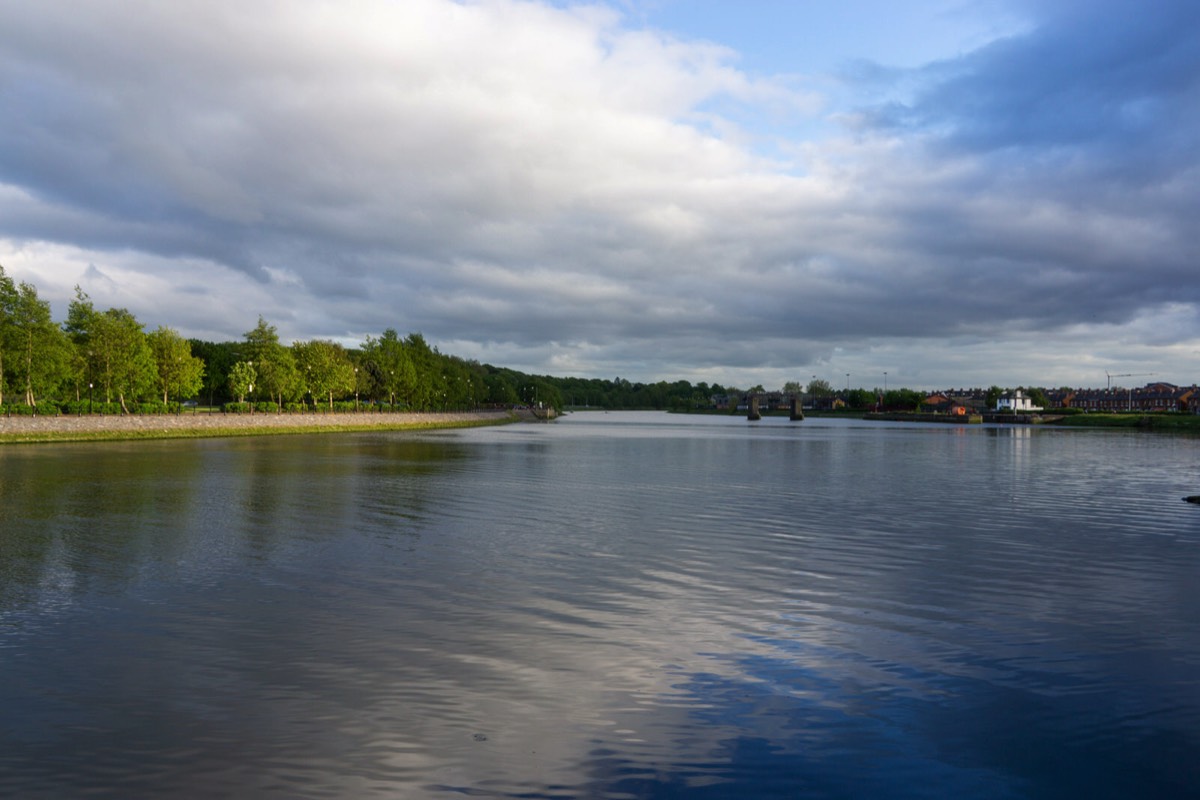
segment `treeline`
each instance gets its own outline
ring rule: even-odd
[[[745,389],[685,380],[636,383],[618,377],[612,380],[531,375],[441,353],[416,332],[402,337],[392,328],[352,349],[323,339],[282,343],[275,327],[262,318],[237,342],[210,342],[184,338],[172,328],[161,326],[148,332],[132,313],[122,307],[99,310],[78,286],[63,323],[53,321],[49,302],[40,300],[34,285],[14,282],[0,266],[0,413],[146,413],[176,411],[188,400],[233,411],[368,410],[463,410],[487,406],[540,405],[553,408],[711,410],[714,397],[738,398],[746,392],[764,392],[762,385]],[[850,408],[867,409],[879,402],[881,392],[857,389],[841,395]],[[781,391],[806,394],[816,399],[836,394],[827,382],[815,379],[806,387],[790,382]],[[923,396],[903,389],[886,392],[885,408],[918,406]]]
[[[282,411],[317,410],[466,410],[476,407],[541,402],[561,409],[561,396],[548,381],[441,353],[416,332],[401,338],[392,328],[352,349],[328,339],[281,343],[275,327],[263,319],[239,341],[215,343],[186,338],[165,325],[148,332],[134,314],[123,308],[98,309],[78,286],[64,322],[53,321],[49,302],[41,300],[33,284],[17,283],[0,268],[0,413],[153,413],[179,410],[188,400],[233,411],[250,409]]]

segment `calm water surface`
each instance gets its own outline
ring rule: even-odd
[[[1200,796],[1200,512],[1179,498],[1200,492],[1200,438],[1109,432],[744,419],[585,412],[556,422],[465,431],[0,448],[0,797],[391,798],[484,797],[557,798],[1178,798]]]

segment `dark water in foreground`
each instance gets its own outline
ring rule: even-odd
[[[1110,432],[902,426],[633,414],[576,414],[558,423],[430,434],[377,434],[0,448],[0,797],[21,797],[1024,798],[1183,798],[1200,794],[1200,511],[1179,498],[1200,492],[1200,439]]]

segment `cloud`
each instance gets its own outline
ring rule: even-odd
[[[550,6],[513,0],[322,3],[22,3],[0,0],[0,99],[8,111],[0,140],[0,262],[62,304],[77,281],[102,305],[127,306],[150,326],[167,323],[204,338],[238,338],[262,313],[288,338],[333,337],[352,343],[387,327],[422,331],[446,350],[523,369],[651,379],[724,374],[769,383],[809,375],[820,366],[950,378],[928,365],[946,345],[976,337],[1049,336],[1093,324],[1129,332],[1162,309],[1194,308],[1200,297],[1187,258],[1196,251],[1197,173],[1197,12],[1179,2],[1136,13],[1119,3],[1034,5],[1027,29],[919,68],[843,71],[837,92],[814,93],[829,82],[745,74],[727,46],[637,26],[615,6]],[[976,365],[962,381],[1001,382],[1024,369],[999,349],[996,365]],[[1200,330],[1172,311],[1173,331],[1197,350]],[[96,283],[80,265],[94,264],[116,287]],[[800,130],[821,130],[819,138],[787,139]],[[1163,370],[1178,357],[1164,347]]]

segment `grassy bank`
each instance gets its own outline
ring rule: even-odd
[[[1190,414],[1111,414],[1090,413],[1069,415],[1056,424],[1065,426],[1103,428],[1129,428],[1154,431],[1194,431],[1200,433],[1200,415]]]

